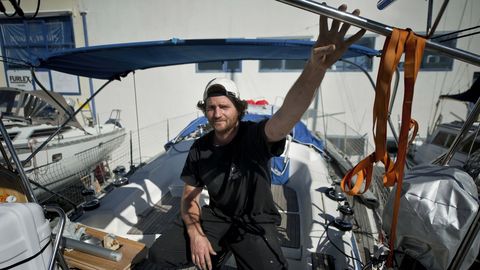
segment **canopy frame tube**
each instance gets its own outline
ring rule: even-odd
[[[376,33],[386,36],[390,35],[393,29],[393,27],[371,20],[345,12],[317,2],[309,0],[277,0],[277,1],[311,12],[329,17],[367,30]],[[480,56],[472,53],[455,48],[451,48],[428,40],[426,42],[426,48],[427,48],[453,58],[476,66],[480,66]]]

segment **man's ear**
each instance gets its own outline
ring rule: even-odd
[[[206,105],[204,101],[202,100],[201,100],[197,102],[197,108],[201,110],[205,115],[206,113]]]

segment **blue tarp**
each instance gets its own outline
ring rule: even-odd
[[[297,122],[290,134],[292,137],[292,141],[301,144],[311,146],[323,154],[324,145],[323,141],[313,135],[302,122]],[[289,171],[289,160],[282,157],[274,157],[272,160],[272,184],[284,184],[288,181]],[[204,125],[208,123],[206,117],[202,116],[192,121],[173,139],[166,144],[165,145],[165,149],[167,150],[179,139],[187,136],[198,130],[199,126]],[[249,114],[245,114],[241,121],[250,121],[257,122],[272,117],[269,115]]]
[[[305,124],[298,121],[291,133],[294,142],[313,147],[319,152],[323,152],[324,146],[323,141],[316,137],[312,135],[305,125]],[[206,117],[202,116],[190,122],[176,137],[164,145],[167,150],[171,145],[175,143],[178,138],[182,138],[196,131],[200,125],[204,125],[208,123]],[[242,121],[249,121],[258,122],[262,120],[267,119],[271,117],[270,115],[256,114],[247,114],[242,118]]]
[[[120,79],[135,70],[174,65],[216,61],[239,60],[295,59],[308,59],[314,42],[301,40],[265,39],[194,39],[190,40],[170,39],[172,40],[141,42],[96,46],[72,49],[47,54],[32,60],[31,65],[37,68],[45,68],[75,75],[101,79]],[[358,45],[352,45],[342,58],[347,58],[364,55],[371,56],[381,55],[378,51]]]

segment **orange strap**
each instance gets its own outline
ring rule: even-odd
[[[373,110],[373,116],[375,151],[357,164],[342,178],[341,187],[346,194],[353,195],[363,194],[369,187],[372,179],[373,165],[380,160],[385,166],[385,174],[383,178],[383,182],[385,186],[390,186],[397,185],[389,243],[392,251],[395,237],[402,183],[408,145],[415,137],[418,130],[418,125],[416,121],[411,118],[411,112],[415,81],[419,70],[425,45],[425,39],[417,36],[410,30],[393,29],[392,34],[385,41],[376,84],[376,92]],[[390,99],[390,89],[392,77],[397,66],[404,51],[405,51],[404,80],[405,90],[402,111],[402,118],[398,146],[398,151],[395,163],[390,159],[386,150],[386,143],[388,112],[388,106]],[[391,266],[393,252],[391,252],[386,266]],[[408,134],[412,128],[412,136],[409,141]],[[354,177],[356,180],[353,184]]]
[[[392,186],[398,182],[398,175],[403,175],[403,167],[405,163],[406,152],[408,145],[414,138],[418,129],[418,125],[416,121],[410,118],[413,96],[414,84],[420,65],[425,44],[425,39],[418,37],[410,30],[404,30],[395,28],[385,42],[376,84],[376,92],[373,110],[373,119],[374,131],[375,151],[357,164],[343,177],[341,184],[342,190],[349,195],[357,195],[362,194],[369,188],[372,178],[373,164],[380,161],[385,165],[384,186]],[[386,143],[388,112],[388,108],[390,97],[390,88],[393,74],[397,66],[404,51],[406,52],[404,71],[405,75],[405,90],[402,113],[402,123],[400,131],[398,152],[395,164],[389,157],[386,150]],[[408,141],[408,133],[413,128],[413,132],[412,138]]]
[[[420,38],[411,33],[407,39],[405,56],[404,77],[405,90],[402,113],[402,122],[400,131],[398,152],[396,161],[394,166],[395,176],[394,180],[389,171],[387,174],[387,184],[392,184],[397,183],[393,213],[392,218],[392,222],[389,240],[389,247],[392,252],[390,252],[387,262],[388,267],[393,267],[393,257],[394,243],[396,236],[396,229],[398,218],[402,188],[403,177],[408,145],[409,144],[408,135],[409,131],[412,126],[414,127],[413,134],[410,143],[414,138],[418,129],[418,125],[411,117],[411,112],[415,81],[419,70],[422,59],[425,46],[425,38]]]

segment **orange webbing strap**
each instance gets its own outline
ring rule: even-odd
[[[403,177],[407,152],[408,144],[409,143],[408,136],[409,131],[412,125],[414,129],[410,142],[414,138],[418,129],[418,124],[411,119],[411,112],[415,81],[421,64],[425,43],[425,39],[416,36],[412,33],[410,33],[406,42],[406,46],[404,72],[404,81],[405,89],[402,112],[402,121],[399,138],[397,158],[393,170],[386,173],[386,185],[393,185],[396,181],[397,185],[392,219],[392,224],[390,230],[389,244],[390,252],[387,262],[388,267],[393,267],[393,257],[394,243],[396,235],[396,229],[398,218],[402,188]]]
[[[344,177],[341,183],[341,187],[344,192],[350,195],[358,195],[364,193],[370,185],[372,178],[373,164],[379,161],[385,165],[385,173],[383,181],[385,186],[392,186],[397,184],[392,223],[389,241],[392,252],[395,238],[400,196],[407,150],[408,145],[415,136],[418,129],[418,125],[416,121],[411,118],[411,111],[415,80],[419,70],[425,44],[425,39],[418,37],[409,30],[394,29],[385,42],[376,84],[376,92],[373,111],[373,116],[375,151],[357,164]],[[391,81],[396,68],[404,51],[405,51],[404,79],[405,89],[402,112],[402,120],[398,145],[398,151],[395,164],[389,157],[386,151],[386,143],[388,112],[388,106],[390,99],[390,91]],[[412,138],[408,140],[408,133],[413,127]],[[387,265],[391,266],[392,258],[390,256]],[[356,176],[355,183],[351,180]],[[362,185],[366,185],[365,186],[361,192]]]
[[[364,193],[368,188],[371,182],[373,167],[373,163],[380,161],[385,164],[386,171],[393,170],[393,163],[388,156],[386,149],[387,121],[388,119],[388,106],[390,98],[390,87],[393,75],[396,68],[404,51],[404,45],[409,32],[398,29],[394,29],[391,34],[386,40],[384,46],[379,69],[377,79],[375,93],[376,91],[373,112],[373,116],[375,151],[359,163],[343,177],[341,184],[342,190],[349,195],[358,195]],[[355,184],[352,183],[352,177],[356,176]],[[360,190],[365,181],[365,187],[362,192]]]

